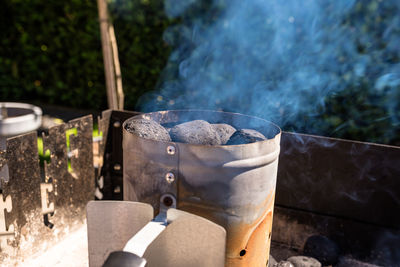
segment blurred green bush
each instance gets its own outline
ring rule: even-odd
[[[132,110],[136,109],[136,104],[140,96],[149,91],[154,90],[158,81],[161,72],[164,68],[167,62],[171,49],[163,39],[163,33],[166,28],[174,22],[166,17],[163,6],[164,0],[111,0],[109,4],[109,9],[112,16],[115,29],[119,52],[125,97],[125,109]]]
[[[2,0],[0,4],[0,97],[1,101],[20,101],[37,102],[81,108],[101,110],[107,108],[107,104],[98,17],[97,2],[92,0],[50,1],[36,0]],[[145,91],[153,89],[161,70],[165,65],[169,52],[162,40],[162,33],[169,23],[163,14],[162,0],[148,1],[142,1],[116,1],[110,4],[110,10],[113,16],[120,56],[127,109],[133,109],[137,98]]]

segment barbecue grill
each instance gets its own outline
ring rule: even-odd
[[[217,233],[213,243],[218,253],[209,255],[218,259],[225,255],[224,247],[219,242],[226,231],[228,238],[226,249],[228,254],[230,229],[225,229],[223,222],[217,220],[207,208],[200,212],[192,203],[195,199],[187,197],[188,190],[180,192],[180,183],[188,182],[189,176],[176,175],[177,192],[173,190],[175,185],[154,188],[157,197],[133,196],[136,189],[128,188],[133,170],[127,166],[126,149],[123,127],[124,121],[136,115],[157,118],[161,113],[141,114],[134,112],[109,110],[104,112],[98,122],[103,140],[96,140],[97,151],[92,152],[92,120],[90,116],[79,118],[65,124],[54,126],[44,138],[44,149],[50,151],[50,161],[41,169],[37,160],[36,133],[32,132],[7,139],[7,149],[0,154],[0,168],[7,165],[9,175],[7,184],[3,182],[1,218],[1,259],[5,264],[26,261],[37,253],[54,246],[73,233],[74,229],[86,221],[85,206],[96,194],[97,202],[107,206],[107,200],[123,200],[124,196],[130,200],[142,201],[143,217],[131,217],[125,212],[123,217],[114,209],[105,209],[97,218],[105,224],[114,222],[115,234],[127,230],[125,242],[152,220],[162,209],[162,196],[172,196],[172,206],[176,205],[178,214],[172,214],[175,209],[168,209],[170,221],[179,225],[179,220],[192,221],[192,230],[196,224]],[[310,236],[321,235],[330,238],[340,247],[340,255],[350,255],[354,258],[384,266],[396,266],[399,255],[400,217],[399,195],[400,195],[399,167],[400,151],[398,147],[283,132],[281,137],[273,222],[271,240],[271,253],[278,260],[303,253],[303,247]],[[167,149],[169,145],[174,145],[176,154],[166,159],[185,156],[180,165],[193,162],[188,155],[209,155],[209,148],[221,154],[224,147],[197,148],[190,152],[191,145],[183,144],[153,144],[157,155],[170,156]],[[163,240],[167,243],[178,239],[183,231],[173,231],[171,223],[163,233],[171,238]],[[170,247],[155,240],[154,248],[148,247],[148,254],[161,251],[169,251]],[[141,222],[134,227],[118,224],[121,220],[130,221],[140,218]],[[260,147],[267,146],[276,147],[273,141],[274,135],[267,134],[272,139],[259,143]],[[66,131],[74,127],[77,133],[69,135],[70,147],[65,144]],[[247,149],[258,143],[233,147],[231,152],[234,157],[237,149]],[[135,145],[151,142],[131,137]],[[236,243],[232,251],[241,252],[244,248]],[[179,113],[168,112],[164,118],[169,119]],[[159,168],[160,173],[165,181],[165,169]],[[137,210],[139,204],[124,209]],[[208,168],[199,168],[198,176]],[[136,202],[124,201],[122,205],[129,205]],[[119,244],[118,250],[122,250],[124,244]],[[95,157],[96,169],[92,166]],[[98,231],[97,237],[105,234]],[[205,251],[199,249],[199,255]],[[257,158],[254,153],[250,158]]]

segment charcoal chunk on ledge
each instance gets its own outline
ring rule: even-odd
[[[253,143],[259,141],[265,140],[267,139],[264,135],[257,131],[252,129],[240,129],[242,130],[237,130],[230,138],[228,142],[225,144],[230,145],[235,145]]]
[[[146,139],[150,139],[160,141],[171,141],[170,135],[166,129],[158,123],[152,120],[144,119],[135,119],[126,124],[125,128],[128,132],[139,135],[141,137]]]
[[[268,266],[266,267],[273,267],[278,263],[272,255],[269,255]]]
[[[225,145],[236,130],[235,128],[228,124],[224,123],[219,123],[221,124],[212,124],[213,127],[218,134],[220,139],[220,145]]]
[[[294,266],[291,262],[287,261],[280,261],[280,262],[275,264],[275,265],[272,266],[274,267],[294,267]]]
[[[202,120],[194,120],[192,121],[186,122],[175,126],[169,131],[171,138],[174,142],[181,142],[190,144],[211,145],[220,145],[220,139],[219,135],[212,125],[206,121]]]
[[[321,263],[317,260],[315,258],[303,256],[293,256],[289,258],[286,260],[290,262],[296,267],[321,267]]]

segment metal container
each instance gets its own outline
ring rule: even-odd
[[[163,111],[138,115],[129,119],[124,124],[123,143],[123,164],[124,200],[138,201],[151,204],[157,212],[160,207],[160,199],[167,194],[175,195],[177,208],[206,218],[224,227],[227,231],[226,266],[264,266],[268,263],[269,247],[270,243],[276,180],[280,147],[281,130],[273,123],[254,117],[239,114],[209,111],[187,110],[189,111]],[[139,118],[153,120],[167,127],[190,120],[205,120],[211,123],[227,123],[238,129],[254,129],[264,134],[268,140],[248,144],[225,146],[227,145],[215,146],[198,145],[150,140],[142,138],[125,130],[126,123]]]
[[[0,102],[0,147],[5,148],[5,142],[6,138],[38,129],[41,124],[42,115],[42,111],[39,107],[32,105],[23,103],[5,102]]]
[[[32,131],[37,129],[40,127],[42,118],[42,111],[39,107],[32,105],[23,103],[5,102],[0,102],[0,151],[6,149],[6,144],[7,138]],[[2,168],[0,168],[0,180],[3,179],[8,182],[9,176],[8,166],[6,165]],[[0,182],[0,189],[2,189],[2,185]]]

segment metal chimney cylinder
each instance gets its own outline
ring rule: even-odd
[[[155,211],[159,211],[162,200],[161,208],[174,204],[178,209],[202,216],[224,227],[227,232],[226,266],[265,266],[268,262],[276,182],[280,144],[281,131],[279,127],[272,123],[259,118],[239,114],[208,111],[189,110],[185,111],[163,111],[138,115],[129,119],[124,123],[123,144],[123,167],[124,200],[137,201],[151,204]],[[125,125],[135,119],[151,119],[167,127],[191,120],[205,120],[211,123],[227,123],[238,129],[254,129],[264,134],[269,139],[249,144],[211,146],[159,141],[142,138],[125,130]],[[174,202],[167,196],[173,196]]]
[[[0,102],[0,149],[5,149],[6,138],[29,132],[37,129],[40,127],[42,119],[42,111],[39,107],[32,105],[24,103],[4,102]]]

